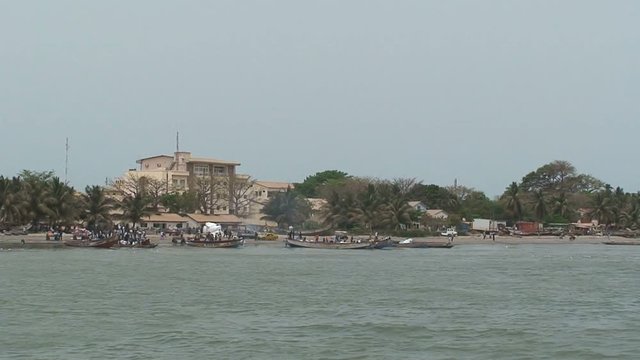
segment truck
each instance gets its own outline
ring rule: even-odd
[[[499,229],[506,226],[506,222],[487,219],[474,219],[472,223],[472,231],[493,232],[498,232]]]

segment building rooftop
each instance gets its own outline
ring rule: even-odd
[[[230,165],[234,165],[239,166],[240,164],[239,162],[222,160],[210,158],[196,158],[192,157],[185,160],[188,163],[206,163],[217,164]]]
[[[256,184],[257,185],[272,189],[283,189],[292,188],[295,186],[291,183],[283,182],[265,181],[259,180],[255,182]]]
[[[227,214],[212,215],[202,214],[188,214],[187,216],[194,220],[195,222],[200,223],[204,223],[209,222],[225,224],[239,224],[243,221],[235,215]]]
[[[136,160],[136,163],[142,163],[142,161],[157,158],[168,158],[172,159],[175,157],[168,155],[155,155],[157,156],[152,156],[143,158]]]

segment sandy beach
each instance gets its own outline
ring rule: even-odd
[[[501,236],[496,236],[495,241],[487,237],[484,240],[481,235],[459,236],[455,238],[454,245],[458,246],[491,244],[528,245],[542,244],[546,245],[553,244],[601,244],[608,241],[630,244],[640,244],[640,239],[631,239],[613,236],[609,237],[605,236],[579,236],[574,240],[570,240],[567,236],[562,239],[556,236],[531,236],[523,237]],[[0,235],[0,248],[4,249],[15,248],[65,248],[63,241],[47,241],[44,233],[35,233],[37,234],[19,235]],[[246,241],[245,246],[283,246],[283,236],[278,240],[272,241],[254,240],[250,239]],[[172,246],[171,238],[167,237],[161,240],[159,235],[149,235],[151,242],[157,243],[161,246]],[[413,239],[417,242],[439,242],[446,241],[446,237],[422,237]],[[64,240],[70,240],[72,235],[65,235]],[[393,240],[404,240],[405,238],[394,237]]]

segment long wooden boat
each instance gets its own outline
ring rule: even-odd
[[[415,241],[408,243],[398,243],[396,246],[399,248],[451,248],[455,245],[451,242],[445,241]]]
[[[372,249],[393,249],[396,245],[393,240],[389,237],[381,240],[375,240],[369,244]]]
[[[235,248],[239,247],[244,243],[243,239],[230,239],[226,240],[211,241],[201,240],[187,240],[186,243],[187,246],[199,247],[212,248]]]
[[[129,245],[123,245],[119,243],[113,247],[120,248],[154,248],[158,246],[158,244],[156,243],[147,243],[143,244],[137,243]]]
[[[608,245],[640,245],[640,241],[626,240],[619,241],[615,240],[610,240],[612,241],[607,241],[603,242],[603,244]]]
[[[318,249],[368,249],[372,248],[372,243],[366,242],[324,242],[308,241],[298,240],[286,239],[285,245],[289,247],[313,248]]]
[[[82,240],[72,240],[64,241],[64,245],[72,247],[96,248],[111,248],[117,245],[119,240],[117,236],[113,236],[106,239],[93,241],[95,240],[80,239]]]

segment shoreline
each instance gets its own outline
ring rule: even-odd
[[[555,245],[578,244],[602,244],[605,242],[615,242],[624,245],[633,245],[640,244],[640,239],[633,239],[616,236],[578,236],[575,240],[571,240],[567,237],[561,239],[556,236],[529,236],[523,237],[501,236],[496,236],[495,242],[489,238],[482,239],[480,235],[474,236],[459,236],[455,238],[453,242],[454,246],[503,244],[504,245]],[[51,240],[47,241],[44,233],[36,233],[38,234],[16,235],[0,235],[0,249],[21,248],[67,248],[64,244],[64,240],[70,240],[72,235],[66,235],[63,241],[55,241]],[[247,239],[244,246],[262,246],[279,247],[283,246],[283,238],[281,235],[280,239],[271,241]],[[151,235],[147,237],[154,243],[158,243],[160,247],[174,246],[169,237],[161,240],[159,235]],[[436,242],[440,243],[448,239],[445,237],[434,237],[417,237],[412,239],[417,242]],[[393,237],[392,239],[398,241],[403,240],[406,238]]]

